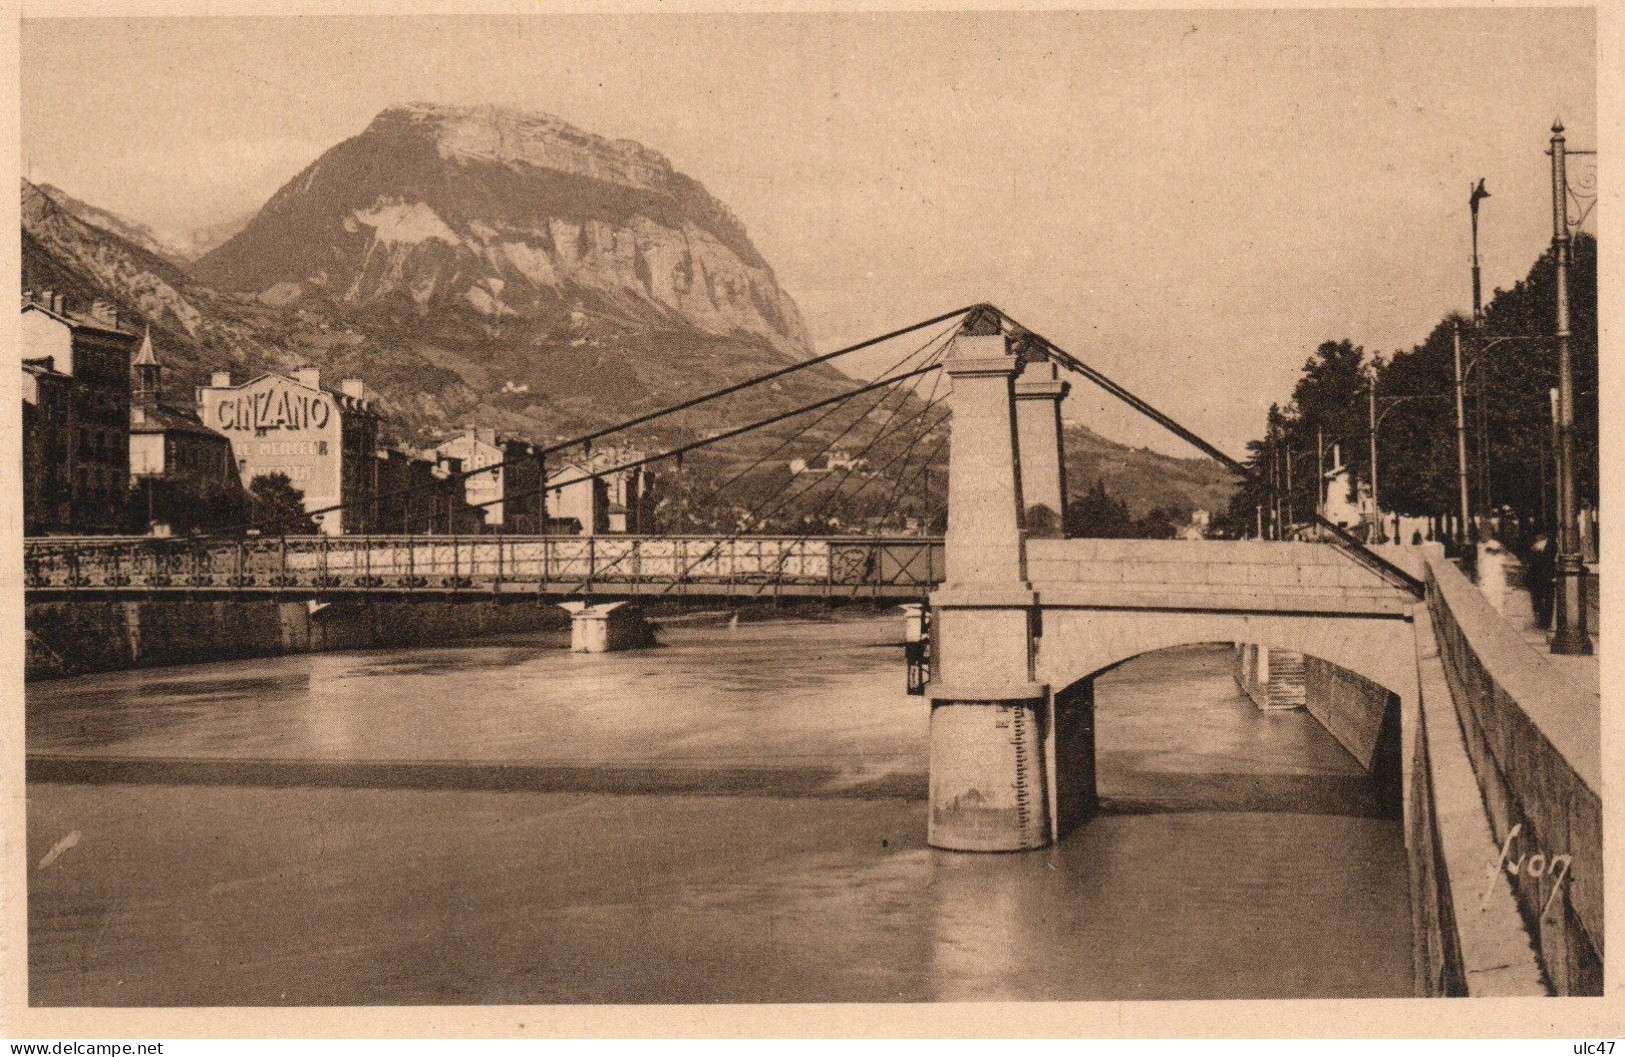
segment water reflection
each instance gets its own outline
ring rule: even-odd
[[[661,649],[597,655],[506,645],[289,656],[242,665],[219,665],[185,677],[150,671],[31,684],[28,696],[30,753],[179,758],[215,757],[315,761],[457,761],[588,766],[648,764],[705,768],[809,768],[836,772],[835,783],[856,787],[887,776],[923,774],[925,715],[920,700],[905,695],[896,621],[876,620],[667,627]]]

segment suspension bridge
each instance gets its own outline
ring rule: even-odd
[[[521,501],[628,470],[666,464],[680,488],[666,517],[673,531],[658,535],[523,536],[511,535],[261,535],[245,525],[194,537],[58,538],[29,539],[25,548],[25,589],[31,600],[92,597],[112,599],[254,596],[347,597],[534,596],[558,600],[678,597],[921,600],[943,576],[942,539],[920,534],[919,527],[942,519],[941,496],[932,508],[933,470],[944,467],[948,413],[940,365],[968,309],[961,309],[554,444],[542,457],[589,453],[595,443],[670,419],[682,428],[684,414],[752,389],[763,393],[786,377],[888,342],[908,342],[911,350],[869,383],[847,385],[829,396],[726,428],[705,430],[693,439],[524,492],[471,505]],[[754,457],[723,460],[714,478],[695,488],[684,469],[684,456],[755,440]],[[840,453],[839,467],[802,473],[784,472],[794,456],[803,464]],[[409,500],[422,485],[365,501],[378,506]],[[453,482],[501,469],[500,463],[459,472]],[[342,503],[309,512],[313,517],[348,508]],[[705,531],[720,513],[730,529]]]
[[[930,702],[928,840],[935,848],[1016,852],[1059,841],[1096,811],[1094,680],[1131,657],[1184,644],[1231,643],[1262,680],[1273,648],[1332,665],[1342,691],[1311,690],[1306,705],[1365,767],[1396,770],[1410,872],[1419,993],[1598,993],[1602,953],[1598,706],[1594,692],[1521,641],[1436,547],[1368,546],[1322,520],[1321,543],[1065,539],[1066,479],[1060,410],[1074,376],[1100,388],[1243,476],[1253,472],[1092,367],[992,306],[969,306],[555,445],[547,455],[650,424],[888,341],[925,339],[874,380],[746,423],[711,431],[600,473],[670,460],[753,433],[766,439],[679,503],[670,534],[637,536],[252,536],[240,530],[187,539],[28,539],[24,588],[29,601],[150,598],[531,597],[559,602],[590,623],[631,602],[668,598],[882,600],[919,603],[929,622],[929,669],[914,675]],[[1483,868],[1517,839],[1572,868],[1481,891]],[[811,445],[854,448],[838,469],[806,475],[773,470]],[[693,531],[694,512],[722,509],[731,526]],[[1471,907],[1476,924],[1458,930],[1454,914]]]
[[[465,535],[262,535],[243,526],[187,537],[55,537],[25,541],[25,588],[30,599],[301,595],[319,599],[362,596],[532,595],[560,599],[685,597],[923,600],[947,575],[943,539],[917,530],[945,521],[948,432],[950,410],[942,384],[949,352],[975,335],[1000,334],[1025,372],[1013,391],[1025,462],[1026,506],[1043,514],[1030,519],[1029,535],[1059,534],[1067,503],[1059,408],[1069,388],[1056,368],[1074,371],[1237,470],[1249,471],[1115,383],[987,306],[972,305],[548,446],[542,456],[590,452],[594,443],[675,417],[875,346],[929,334],[873,381],[742,424],[707,431],[694,439],[535,490],[553,491],[618,472],[666,463],[681,484],[684,456],[753,435],[766,440],[751,459],[708,482],[701,495],[685,487],[669,518],[673,530],[659,535],[563,536]],[[840,468],[800,474],[773,472],[799,453],[802,464],[841,451]],[[735,519],[730,531],[695,531],[684,521],[722,509]],[[376,506],[408,500],[421,485],[365,501]],[[533,492],[500,496],[472,506],[537,498]],[[503,468],[500,463],[459,472],[454,481]],[[347,509],[342,503],[309,512],[314,516]],[[734,492],[749,494],[748,506],[740,506]]]

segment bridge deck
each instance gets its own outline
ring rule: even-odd
[[[1335,547],[1322,544],[1249,541],[1052,540],[1029,540],[1029,576],[1045,607],[1326,614],[1389,617],[1408,617],[1417,599]],[[1409,563],[1410,555],[1384,555],[1402,566]]]
[[[239,595],[358,596],[468,595],[633,598],[663,597],[921,599],[944,578],[944,543],[937,538],[625,536],[314,536],[221,540],[130,538],[42,538],[25,542],[25,586],[28,597],[195,597]],[[1320,613],[1407,616],[1415,600],[1336,548],[1312,543],[1035,539],[1028,542],[1030,576],[1044,606],[1066,607]]]
[[[943,555],[941,539],[838,537],[557,537],[485,536],[312,536],[224,540],[129,538],[31,539],[25,545],[25,588],[28,598],[268,595],[333,596],[473,595],[654,598],[664,596],[920,599],[942,578]]]

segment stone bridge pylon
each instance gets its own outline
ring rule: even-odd
[[[1066,502],[1059,412],[1066,390],[1049,362],[1025,363],[988,315],[972,315],[943,362],[953,384],[945,580],[930,598],[933,621],[930,734],[929,843],[938,848],[972,851],[1010,851],[1045,847],[1078,824],[1096,807],[1094,676],[1138,654],[1189,643],[1252,643],[1310,654],[1362,675],[1406,701],[1417,697],[1412,595],[1335,547],[1308,543],[1081,540],[1056,539]],[[1029,534],[1028,516],[1046,522]]]

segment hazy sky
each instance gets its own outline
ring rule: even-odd
[[[1320,340],[1343,337],[1384,352],[1419,341],[1442,312],[1470,307],[1467,195],[1472,178],[1488,178],[1481,245],[1487,291],[1520,278],[1550,239],[1547,128],[1561,114],[1574,146],[1592,147],[1595,131],[1594,19],[1590,11],[1542,10],[1082,13],[69,20],[25,20],[22,41],[23,173],[165,231],[182,232],[250,211],[325,149],[362,129],[383,106],[411,100],[537,107],[604,136],[632,138],[662,152],[734,210],[803,311],[817,347],[824,350],[973,301],[994,302],[1234,453],[1261,428],[1263,409],[1286,396],[1303,360]],[[1119,439],[1190,453],[1079,386],[1065,413]]]

